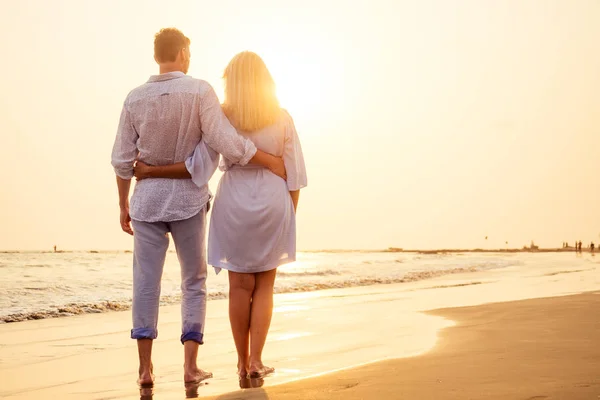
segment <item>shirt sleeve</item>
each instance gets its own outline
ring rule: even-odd
[[[288,190],[291,191],[299,190],[307,186],[307,177],[305,164],[301,145],[299,139],[292,117],[288,114],[285,121],[285,130],[284,147],[283,160],[285,165],[287,176],[287,182]]]
[[[192,181],[199,187],[203,187],[208,184],[208,183],[218,166],[219,162],[219,154],[215,151],[206,145],[205,141],[201,140],[196,147],[192,156],[188,157],[185,162],[186,168],[192,177]]]
[[[201,106],[200,113],[201,129],[203,134],[203,138],[209,147],[221,154],[235,164],[246,165],[254,156],[257,150],[252,141],[239,135],[235,129],[231,124],[223,112],[216,94],[211,86],[207,84],[208,88],[201,95]]]
[[[127,106],[127,101],[126,99],[121,114],[118,129],[112,152],[112,165],[117,176],[127,180],[132,178],[134,174],[133,167],[135,160],[138,155],[137,142],[139,136],[133,125],[133,122]]]

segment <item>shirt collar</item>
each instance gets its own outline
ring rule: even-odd
[[[153,75],[149,78],[148,82],[158,82],[163,81],[180,78],[185,76],[187,75],[180,71],[173,71],[175,72],[170,72],[157,75]]]

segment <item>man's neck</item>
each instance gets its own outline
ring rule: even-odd
[[[176,66],[171,64],[160,64],[159,67],[159,73],[162,74],[173,72],[183,72],[180,66]]]

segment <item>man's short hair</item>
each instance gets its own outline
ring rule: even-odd
[[[185,36],[181,31],[175,28],[163,28],[155,35],[154,46],[154,52],[155,58],[159,63],[174,62],[176,59],[178,53],[183,49],[189,47],[190,43],[190,39]]]

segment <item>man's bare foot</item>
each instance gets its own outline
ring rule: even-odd
[[[273,367],[269,367],[262,364],[262,362],[256,362],[251,364],[249,368],[249,377],[252,378],[262,378],[268,375],[273,373],[275,370]]]
[[[199,383],[205,380],[213,377],[212,372],[205,371],[196,367],[192,368],[186,369],[184,373],[184,383]]]
[[[153,367],[151,364],[149,370],[145,370],[141,368],[140,367],[139,373],[139,377],[137,381],[138,386],[142,388],[146,388],[153,387],[155,377],[153,373]]]

